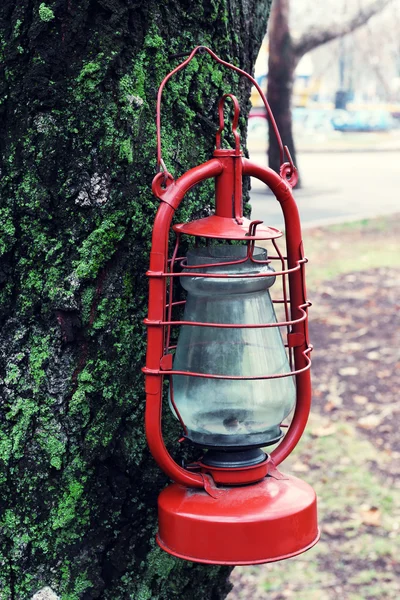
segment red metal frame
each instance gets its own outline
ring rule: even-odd
[[[315,494],[309,486],[292,477],[290,486],[276,468],[295,448],[306,426],[311,404],[310,353],[312,349],[308,337],[308,306],[305,283],[305,264],[299,216],[291,188],[297,182],[297,172],[286,148],[282,144],[274,119],[264,95],[255,80],[242,70],[220,59],[208,48],[198,47],[193,50],[189,57],[166,77],[159,88],[157,103],[157,164],[163,170],[154,177],[152,188],[160,203],[154,223],[149,272],[149,307],[147,320],[148,340],[145,371],[146,379],[146,434],[150,450],[158,464],[175,483],[162,493],[159,500],[160,533],[158,537],[159,545],[176,556],[198,561],[226,564],[246,564],[276,560],[299,553],[316,543],[319,535],[317,527]],[[185,432],[186,427],[174,401],[172,375],[181,375],[222,379],[271,379],[292,376],[296,378],[296,404],[292,420],[281,443],[262,464],[251,467],[221,469],[208,467],[200,462],[185,468],[177,464],[165,447],[161,425],[164,376],[169,378],[171,389],[171,403]],[[233,94],[225,94],[218,103],[219,121],[214,158],[191,169],[176,180],[166,169],[161,153],[161,99],[163,88],[171,76],[186,66],[200,49],[208,53],[214,60],[249,78],[260,92],[276,134],[281,154],[281,170],[279,175],[269,168],[260,167],[242,156],[238,132],[239,106]],[[254,274],[247,277],[281,277],[283,298],[274,301],[283,305],[285,320],[277,323],[255,324],[237,324],[194,322],[173,318],[173,307],[182,307],[185,301],[174,301],[174,282],[176,277],[193,276],[192,267],[198,277],[245,277],[241,275],[202,272],[208,265],[188,266],[178,251],[182,234],[208,239],[246,240],[248,249],[245,259],[220,264],[239,264],[245,260],[266,264],[276,259],[281,265],[275,272]],[[239,328],[286,327],[290,372],[282,374],[246,377],[188,372],[173,369],[171,327],[182,325],[200,327],[220,327]],[[282,255],[276,242],[282,233],[255,220],[251,221],[243,217],[242,196],[242,175],[255,176],[270,188],[281,206],[285,221],[286,239],[286,256]],[[199,182],[215,178],[216,205],[214,214],[207,218],[172,226],[177,236],[171,259],[168,253],[172,218],[187,192]],[[224,128],[223,102],[228,99],[232,100],[234,109],[232,128],[235,142],[235,149],[222,149],[221,134]],[[260,541],[256,534],[258,526],[266,532],[282,529],[297,531],[298,539],[292,532],[276,551],[273,539]],[[255,240],[270,240],[277,254],[266,261],[256,260],[253,255]],[[232,507],[236,502],[247,505],[247,513],[241,517],[250,524],[238,531],[234,527],[236,511]],[[216,539],[214,550],[193,540],[189,530],[196,530]],[[274,493],[286,508],[276,513]],[[275,516],[271,519],[265,512],[273,503]],[[231,540],[231,550],[226,551],[225,535]],[[290,162],[282,163],[285,152]],[[210,503],[210,499],[219,503],[219,508]],[[182,528],[188,532],[182,541]],[[188,512],[180,510],[184,503]],[[277,487],[271,496],[271,486]],[[193,496],[193,487],[199,490]]]
[[[204,179],[223,176],[226,161],[232,160],[231,155],[216,158],[187,172],[176,181],[172,181],[163,189],[157,185],[162,174],[157,175],[155,190],[161,202],[155,219],[149,272],[149,313],[145,322],[148,326],[148,348],[145,371],[148,400],[146,407],[146,432],[150,449],[158,463],[173,480],[185,485],[205,487],[201,474],[190,473],[175,463],[167,451],[162,439],[161,427],[162,379],[167,375],[188,373],[162,367],[161,362],[165,354],[166,328],[172,325],[183,325],[223,327],[260,327],[283,326],[290,327],[290,336],[297,342],[293,347],[295,369],[292,374],[296,375],[297,400],[294,416],[283,441],[271,454],[276,465],[284,460],[297,444],[307,423],[311,402],[310,360],[309,355],[312,348],[308,342],[307,310],[309,305],[306,298],[304,271],[305,263],[298,210],[289,183],[271,169],[261,167],[240,156],[243,174],[255,176],[269,186],[280,203],[285,220],[287,252],[287,268],[273,274],[288,277],[290,298],[290,319],[276,324],[236,325],[196,323],[166,319],[167,301],[167,279],[192,275],[173,272],[170,265],[176,262],[177,247],[175,247],[175,258],[172,263],[168,256],[168,240],[173,214],[189,189]],[[222,277],[226,275],[195,272],[199,277]],[[193,373],[189,375],[201,377],[230,378],[225,376]],[[286,375],[273,375],[259,378],[274,378]],[[219,203],[218,188],[216,184],[216,202]],[[254,241],[256,236],[243,237]],[[257,274],[250,277],[270,276]],[[285,308],[289,302],[284,298]],[[281,254],[278,259],[285,262]],[[171,303],[167,310],[173,309]],[[227,201],[224,194],[222,201]]]

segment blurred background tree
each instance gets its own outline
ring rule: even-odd
[[[341,4],[336,3],[317,5],[307,2],[291,4],[290,0],[274,0],[269,25],[268,87],[267,96],[283,140],[288,147],[296,165],[296,154],[292,126],[292,98],[295,70],[302,57],[310,51],[331,41],[345,36],[368,23],[371,18],[380,13],[392,0],[378,0]],[[269,164],[274,170],[279,171],[279,150],[271,127],[269,127],[269,137],[268,156]],[[339,98],[343,90],[338,90]]]

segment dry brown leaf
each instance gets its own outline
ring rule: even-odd
[[[325,316],[324,322],[325,322],[332,326],[339,326],[352,325],[352,319],[338,316],[331,314],[329,314],[326,318]]]
[[[326,524],[321,527],[323,533],[325,533],[329,536],[335,536],[340,532],[342,528],[340,524]]]
[[[339,407],[343,405],[343,400],[341,396],[331,393],[327,395],[327,401],[333,404],[337,407]]]
[[[363,349],[363,345],[359,342],[347,342],[345,343],[340,345],[340,350],[343,352],[355,352],[359,351]]]
[[[355,395],[353,396],[353,400],[356,404],[360,405],[364,405],[368,403],[368,399],[366,396],[360,395]]]
[[[291,466],[293,467],[291,467],[294,472],[308,472],[310,468],[309,467],[308,465],[303,462],[298,461]]]
[[[377,527],[381,526],[381,513],[378,507],[372,506],[368,507],[364,506],[366,507],[361,507],[360,513],[362,521],[364,524],[372,526]]]
[[[335,331],[333,331],[329,333],[329,337],[333,339],[342,339],[343,335],[341,332]]]
[[[369,328],[367,327],[363,327],[365,328],[361,328],[355,332],[350,336],[353,338],[358,338],[363,336],[368,333],[369,333]]]
[[[382,416],[380,415],[374,414],[370,414],[368,415],[360,418],[357,422],[359,427],[364,428],[362,429],[370,430],[375,428],[380,425],[380,424],[382,420]]]
[[[358,374],[359,373],[359,369],[357,367],[353,367],[349,366],[350,367],[344,367],[340,369],[339,370],[339,374],[342,376],[353,376]]]
[[[392,374],[391,370],[387,369],[385,369],[383,370],[377,371],[376,376],[380,379],[386,378],[391,376]]]
[[[332,435],[337,432],[335,431],[337,430],[336,425],[332,424],[326,424],[328,425],[324,425],[317,427],[316,427],[311,430],[311,434],[315,437],[323,437],[331,435]]]

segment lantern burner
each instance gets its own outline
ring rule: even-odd
[[[229,450],[227,449],[215,450],[208,450],[201,460],[200,464],[209,467],[227,468],[230,469],[253,466],[262,463],[266,460],[267,456],[262,450],[258,448],[242,450],[237,448]]]

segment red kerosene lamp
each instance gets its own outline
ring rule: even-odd
[[[165,78],[159,89],[157,107],[158,166],[163,170],[154,177],[152,189],[160,204],[154,223],[149,272],[148,348],[146,362],[146,433],[149,447],[157,463],[174,482],[162,491],[158,499],[159,519],[158,545],[170,554],[196,562],[233,565],[269,562],[294,556],[312,547],[319,539],[315,491],[298,478],[282,474],[277,468],[296,446],[306,426],[311,404],[310,357],[311,348],[308,339],[305,263],[299,217],[291,189],[297,180],[297,173],[287,148],[283,146],[266,98],[256,81],[242,70],[220,59],[208,48],[198,47]],[[219,126],[213,158],[204,164],[194,167],[175,181],[161,159],[160,112],[162,91],[169,78],[188,64],[200,49],[219,63],[249,78],[258,90],[274,127],[281,151],[281,173],[259,166],[243,157],[238,133],[239,105],[233,94],[224,94],[219,103]],[[285,221],[286,253],[282,254],[276,240],[284,234],[278,230],[242,216],[242,175],[255,176],[270,188],[281,205]],[[185,440],[199,448],[202,458],[188,466],[179,466],[166,449],[162,436],[161,421],[164,378],[169,378],[169,405],[182,425]],[[212,216],[172,226],[177,240],[170,259],[168,253],[171,223],[176,210],[190,188],[209,178],[215,179],[215,211]],[[224,128],[223,102],[228,98],[233,102],[234,114],[232,125],[235,149],[224,149],[221,145],[221,134]],[[179,255],[182,236],[190,236],[196,242],[185,258]],[[271,301],[270,290],[280,279],[281,296]],[[282,422],[293,410],[294,414],[283,438]],[[179,284],[186,291],[186,300],[174,300]],[[277,321],[274,306],[279,307],[284,320]],[[268,256],[266,241],[272,246],[273,254]],[[269,455],[264,449],[279,443]],[[178,340],[174,343],[173,332],[179,328]]]

